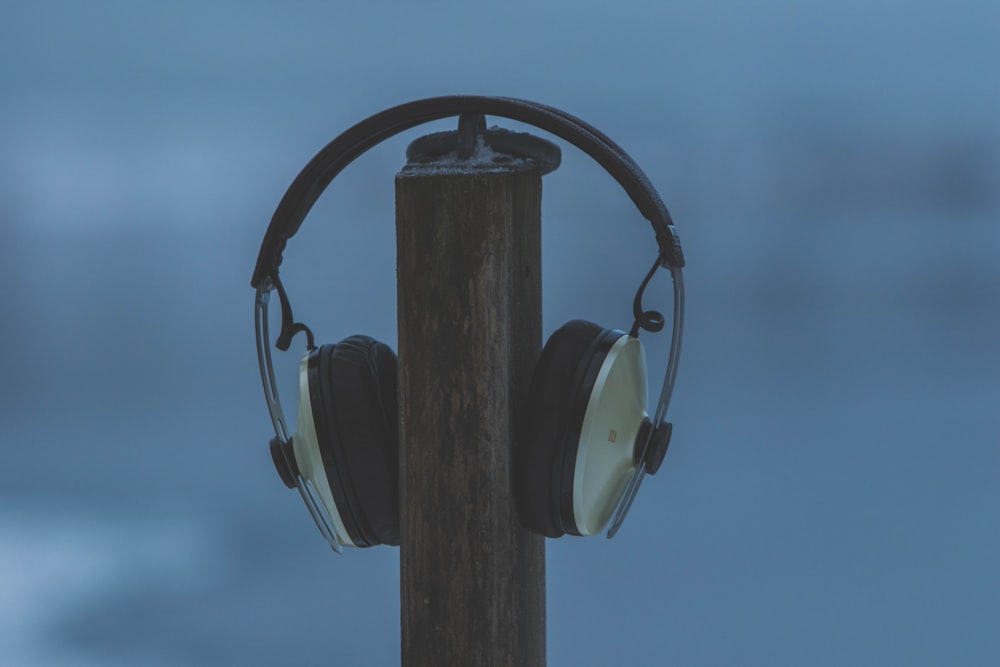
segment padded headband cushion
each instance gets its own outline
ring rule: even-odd
[[[623,333],[605,329],[593,323],[581,320],[573,320],[554,332],[545,345],[533,376],[529,392],[525,426],[514,453],[516,497],[522,522],[528,527],[549,537],[559,537],[568,532],[577,533],[572,511],[572,485],[581,425],[593,383],[594,367],[599,368],[612,344]]]
[[[397,386],[397,360],[392,350],[386,345],[366,336],[352,336],[335,345],[320,347],[319,404],[313,403],[314,416],[318,412],[323,416],[315,421],[326,424],[326,438],[319,435],[321,451],[328,449],[338,470],[331,470],[325,451],[324,460],[331,485],[339,481],[348,506],[346,514],[351,516],[354,526],[345,525],[358,547],[380,544],[399,545]]]

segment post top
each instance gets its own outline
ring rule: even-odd
[[[407,164],[400,175],[428,175],[518,171],[539,169],[543,175],[554,171],[561,162],[561,151],[557,145],[528,133],[512,131],[497,127],[486,128],[483,114],[464,114],[460,117],[458,130],[425,135],[413,141],[407,149]]]

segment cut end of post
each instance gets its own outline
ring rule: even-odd
[[[407,150],[407,164],[403,172],[422,174],[450,174],[503,172],[538,169],[543,175],[555,170],[561,162],[561,151],[555,144],[530,134],[511,131],[496,127],[486,129],[481,116],[469,117],[461,116],[458,131],[443,132],[420,137],[411,143]]]
[[[460,156],[457,150],[408,162],[402,173],[409,175],[451,175],[493,173],[539,169],[535,159],[512,155],[494,150],[492,146],[488,145],[483,136],[478,136],[472,151],[467,157]]]

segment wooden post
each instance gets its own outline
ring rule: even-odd
[[[402,667],[545,665],[544,539],[525,531],[518,522],[512,490],[511,444],[541,343],[540,169],[529,160],[409,163],[396,178],[398,321],[400,375],[401,645]]]

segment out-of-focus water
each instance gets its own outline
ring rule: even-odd
[[[105,3],[9,2],[0,12],[0,279],[6,290],[0,357],[3,438],[0,450],[0,664],[29,666],[398,663],[398,552],[384,547],[335,558],[270,467],[267,419],[253,349],[249,276],[269,216],[297,170],[338,131],[383,107],[418,97],[457,92],[519,95],[557,105],[592,122],[629,150],[660,189],[681,230],[687,256],[688,324],[674,404],[675,440],[662,472],[647,481],[619,538],[550,541],[546,550],[549,664],[988,665],[1000,661],[1000,539],[994,521],[1000,474],[1000,89],[994,77],[1000,9],[984,1],[941,7],[927,3],[715,3],[492,7],[234,3]],[[393,184],[407,141],[436,126],[391,141],[364,157],[336,182],[289,247],[284,274],[296,311],[326,341],[362,331],[395,345]],[[575,316],[622,328],[630,323],[631,297],[654,252],[648,227],[598,167],[565,146],[563,166],[544,181],[544,320],[547,333]],[[646,338],[651,378],[663,373],[667,340]],[[286,403],[293,404],[296,358],[278,354]],[[660,283],[646,300],[667,306],[669,289]]]

